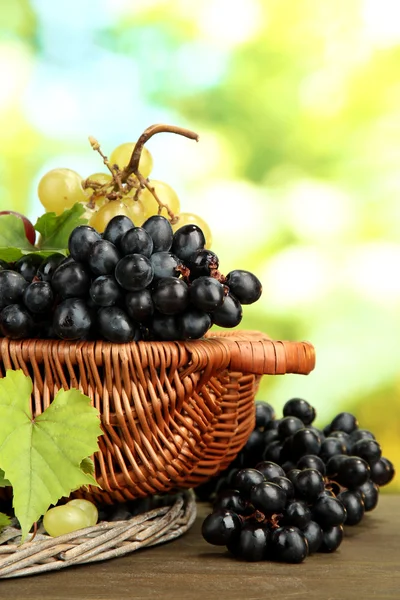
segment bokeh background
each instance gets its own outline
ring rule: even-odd
[[[167,181],[178,192],[183,210],[202,214],[213,230],[214,242],[224,273],[236,267],[254,271],[264,283],[262,300],[246,309],[242,325],[281,339],[309,340],[316,346],[317,366],[311,376],[264,377],[258,397],[272,403],[278,411],[290,396],[306,397],[318,410],[318,425],[326,424],[338,411],[349,410],[357,413],[361,426],[374,430],[386,455],[400,466],[400,5],[398,0],[73,0],[0,0],[0,207],[24,212],[34,221],[42,212],[36,193],[38,180],[47,170],[57,167],[75,168],[83,177],[100,170],[101,163],[86,141],[89,133],[98,139],[108,154],[119,142],[134,141],[148,125],[162,121],[188,127],[200,133],[200,143],[163,133],[148,144],[155,160],[154,177]],[[400,478],[387,491],[400,490]]]

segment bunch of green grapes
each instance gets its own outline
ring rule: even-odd
[[[39,182],[38,195],[41,202],[47,212],[54,212],[58,215],[80,202],[85,208],[83,216],[98,232],[102,233],[112,218],[118,215],[128,216],[136,226],[141,226],[149,217],[159,214],[169,219],[175,231],[184,225],[191,223],[199,226],[205,234],[207,248],[211,247],[211,235],[210,228],[200,216],[190,213],[181,212],[180,201],[175,191],[165,182],[148,178],[153,168],[153,157],[146,147],[142,147],[138,170],[149,187],[145,187],[134,174],[121,181],[122,176],[130,161],[136,144],[129,142],[120,145],[113,150],[108,161],[102,154],[111,173],[96,172],[85,179],[77,172],[64,168],[53,169],[46,173]],[[162,207],[160,212],[159,201]]]

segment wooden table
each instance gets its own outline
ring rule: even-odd
[[[241,563],[231,558],[223,548],[213,547],[205,543],[200,534],[201,521],[208,508],[199,504],[199,517],[191,531],[178,540],[160,547],[140,551],[129,556],[102,563],[68,569],[50,574],[33,577],[0,581],[0,598],[19,600],[63,600],[67,599],[86,600],[214,600],[274,600],[287,599],[306,600],[387,599],[400,600],[400,496],[382,496],[375,512],[367,514],[362,524],[353,528],[347,528],[346,537],[339,550],[331,555],[318,554],[310,557],[301,565],[291,565],[271,563]]]

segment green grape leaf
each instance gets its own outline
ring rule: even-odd
[[[87,219],[82,217],[85,211],[84,205],[77,203],[71,208],[58,215],[53,212],[46,213],[38,219],[34,227],[41,235],[39,246],[40,250],[47,250],[57,251],[68,248],[68,239],[70,234],[75,227],[87,223]]]
[[[5,478],[5,474],[3,470],[1,468],[0,471],[0,487],[4,487],[11,486],[11,483]]]
[[[7,515],[3,513],[0,512],[0,531],[5,527],[11,524],[11,518]]]
[[[26,237],[24,225],[22,219],[14,215],[10,215],[0,215],[0,258],[8,262],[12,262],[17,260],[24,254],[35,251],[35,247],[30,244]]]
[[[30,398],[33,388],[31,379],[19,371],[8,370],[4,378],[0,380],[0,464],[13,488],[13,507],[22,529],[22,539],[25,539],[33,523],[62,497],[68,497],[71,492],[84,485],[98,485],[94,477],[81,469],[82,461],[98,450],[97,438],[102,434],[97,410],[91,406],[89,398],[76,389],[60,390],[48,408],[40,415],[33,418],[30,407]]]

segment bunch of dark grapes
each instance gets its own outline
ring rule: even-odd
[[[259,299],[262,291],[260,282],[252,273],[242,270],[233,270],[225,277],[218,271],[219,261],[216,254],[205,248],[205,238],[201,229],[193,224],[185,225],[173,233],[170,222],[162,216],[149,217],[141,227],[136,227],[127,216],[116,216],[110,221],[102,235],[89,225],[75,227],[69,238],[69,257],[56,253],[43,260],[38,254],[27,255],[11,265],[0,260],[0,332],[11,340],[31,337],[60,338],[66,340],[104,339],[116,343],[144,340],[185,340],[202,338],[213,324],[229,328],[237,326],[242,318],[242,305],[252,303]]]
[[[213,511],[203,522],[202,533],[205,540],[211,544],[226,546],[235,557],[246,561],[273,560],[292,563],[302,562],[309,553],[335,551],[343,540],[343,525],[353,526],[360,523],[365,513],[375,508],[378,502],[380,486],[388,484],[395,474],[392,463],[382,456],[381,448],[371,431],[359,428],[356,418],[351,413],[341,412],[322,431],[312,425],[316,415],[314,408],[305,400],[295,398],[285,403],[282,419],[276,419],[274,409],[267,403],[256,401],[256,420],[255,427],[246,445],[230,466],[223,473],[197,488],[196,492],[199,499],[213,502]]]

